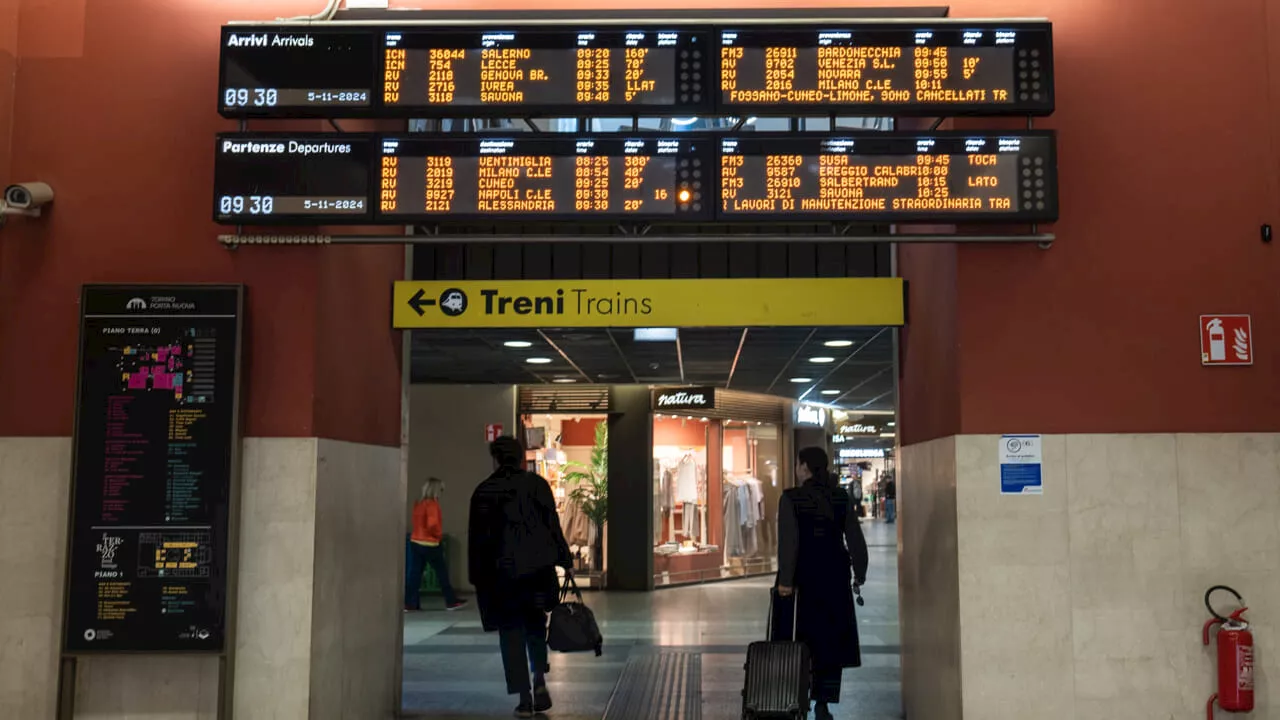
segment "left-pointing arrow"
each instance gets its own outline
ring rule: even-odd
[[[420,288],[408,301],[408,305],[416,312],[419,317],[425,314],[423,308],[425,306],[432,306],[436,304],[435,299],[426,299],[424,290]]]

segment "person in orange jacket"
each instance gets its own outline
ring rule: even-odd
[[[451,584],[447,562],[442,544],[443,536],[443,522],[439,499],[444,489],[444,483],[440,478],[430,477],[424,485],[421,498],[413,507],[413,527],[410,539],[405,594],[405,611],[421,611],[421,587],[425,566],[430,565],[438,579],[447,610],[455,610],[467,605],[466,601],[458,598]]]

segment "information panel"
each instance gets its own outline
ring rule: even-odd
[[[229,525],[237,427],[237,390],[242,289],[235,286],[86,286],[82,296],[80,371],[73,468],[73,496],[64,643],[67,652],[222,652],[226,637]]]
[[[866,25],[843,28],[834,25],[751,27],[719,30],[719,108],[725,111],[790,113],[815,109],[837,113],[882,112],[887,115],[1025,114],[1048,115],[1054,108],[1051,26],[1047,23],[999,24],[979,20],[971,24],[950,23],[924,26],[904,24]]]
[[[833,221],[1053,221],[1058,213],[1055,143],[1052,131],[1029,131],[1002,135],[953,133],[909,134],[866,133],[854,136],[778,134],[743,135],[721,139],[719,217],[728,220],[792,220],[804,216]]]
[[[231,26],[222,29],[219,105],[220,113],[227,117],[292,116],[339,117],[353,110],[365,115],[373,100],[373,80],[377,72],[374,33],[368,29],[278,29]]]
[[[213,212],[215,221],[226,224],[314,223],[319,224],[336,224],[366,221],[371,217],[370,186],[371,153],[374,139],[366,135],[234,135],[217,136]]]
[[[516,116],[531,108],[536,112],[597,113],[612,110],[626,113],[645,107],[677,112],[710,106],[709,85],[703,82],[710,31],[652,28],[579,28],[409,30],[384,32],[382,94],[384,106],[418,116],[455,116],[459,113]]]
[[[604,221],[672,219],[687,220],[710,219],[712,206],[705,194],[704,176],[710,172],[713,146],[711,139],[688,136],[564,136],[558,137],[383,138],[379,169],[379,221],[404,223],[415,220],[472,220],[551,219],[583,221]]]

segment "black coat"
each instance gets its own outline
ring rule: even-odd
[[[470,503],[468,555],[469,580],[476,590],[476,599],[484,630],[491,632],[505,626],[520,625],[531,610],[549,611],[558,604],[559,586],[555,566],[571,567],[571,555],[560,525],[554,499],[547,481],[538,475],[514,468],[500,468],[476,488]]]
[[[785,491],[779,511],[793,511],[798,544],[794,556],[794,585],[798,602],[797,639],[809,646],[815,668],[857,667],[861,664],[860,649],[852,585],[853,579],[864,580],[868,564],[868,551],[848,493],[842,489],[811,481],[800,487]],[[780,516],[780,528],[788,524]],[[790,618],[776,620],[787,623]]]

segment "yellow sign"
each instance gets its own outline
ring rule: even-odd
[[[901,278],[806,278],[798,279],[722,279],[471,281],[396,281],[393,296],[393,326],[398,329],[436,328],[685,327],[809,326],[900,326],[905,323],[904,286]]]

